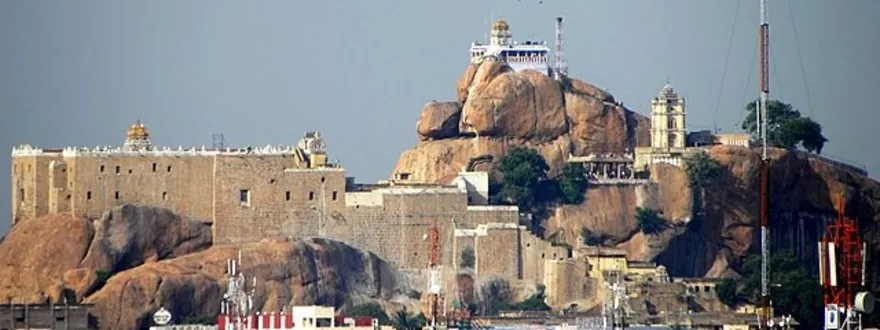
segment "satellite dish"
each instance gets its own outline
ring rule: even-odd
[[[160,307],[160,308],[153,316],[153,320],[156,324],[161,325],[165,325],[169,323],[172,317],[171,313],[162,307]]]
[[[855,297],[855,302],[854,306],[857,312],[863,313],[865,314],[869,314],[873,313],[875,301],[875,298],[871,292],[858,292]]]

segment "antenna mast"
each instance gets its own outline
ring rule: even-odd
[[[772,317],[770,294],[768,289],[769,275],[768,269],[769,253],[769,238],[768,217],[769,195],[769,177],[767,150],[767,133],[768,127],[767,108],[769,96],[769,66],[768,62],[769,46],[769,27],[767,11],[767,0],[760,0],[760,27],[759,31],[760,53],[760,86],[761,90],[757,109],[757,116],[762,148],[760,168],[760,183],[761,187],[760,202],[761,248],[761,309],[759,326],[763,329],[768,327]]]
[[[567,75],[567,69],[565,65],[563,54],[563,17],[556,17],[556,36],[555,65],[554,76],[556,80],[560,80],[563,75]]]

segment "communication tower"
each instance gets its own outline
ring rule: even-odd
[[[555,42],[556,44],[555,57],[555,61],[554,78],[557,80],[561,80],[562,76],[567,74],[567,68],[565,65],[563,54],[563,17],[556,17],[556,38]]]
[[[253,296],[256,285],[256,278],[253,276],[251,285],[247,285],[247,278],[240,272],[241,258],[241,251],[239,250],[237,259],[227,259],[227,290],[221,302],[221,313],[230,316],[230,323],[226,328],[230,330],[241,330],[248,329],[252,322],[250,319],[253,314]]]
[[[429,318],[431,328],[436,330],[438,318],[440,311],[440,306],[443,306],[443,290],[440,266],[440,234],[436,219],[432,219],[432,222],[427,231],[426,236],[429,245],[428,262],[428,281],[427,296],[425,300],[426,308],[426,313]]]
[[[216,133],[212,135],[212,141],[213,141],[212,145],[215,150],[220,150],[225,148],[226,141],[225,140],[224,134],[220,133]]]
[[[845,217],[843,199],[841,195],[838,199],[838,219],[826,227],[825,233],[819,245],[819,277],[822,288],[825,308],[825,324],[824,329],[844,329],[848,330],[861,329],[862,313],[869,314],[873,312],[875,300],[872,294],[866,290],[865,281],[866,243],[860,238],[857,221]]]
[[[759,319],[759,326],[763,329],[769,326],[772,321],[771,300],[768,288],[769,274],[768,270],[769,252],[769,228],[768,224],[769,190],[769,163],[767,155],[767,105],[769,98],[769,67],[768,63],[769,45],[769,24],[767,20],[767,0],[760,0],[760,26],[759,31],[760,53],[760,95],[756,109],[757,124],[762,147],[760,167],[760,199],[761,271],[761,295]]]

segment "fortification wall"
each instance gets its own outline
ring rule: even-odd
[[[46,214],[49,210],[48,199],[48,176],[49,170],[48,166],[51,161],[61,158],[47,155],[34,155],[30,156],[18,157],[13,158],[12,189],[12,225]]]
[[[93,218],[100,217],[107,209],[127,203],[143,204],[164,207],[188,216],[208,220],[212,219],[213,157],[207,156],[170,156],[154,155],[149,157],[136,154],[100,154],[96,153],[64,157],[69,169],[68,177],[71,197],[71,211],[78,216]]]
[[[465,227],[459,226],[459,228],[466,228],[471,229],[477,226],[492,223],[517,224],[519,223],[519,209],[515,206],[484,206],[467,206],[467,212],[466,223],[462,223]]]
[[[249,156],[224,156],[216,156],[214,171],[214,194],[213,198],[215,223],[213,227],[215,244],[233,244],[257,241],[267,237],[299,237],[320,235],[322,228],[326,228],[326,219],[334,212],[344,208],[345,175],[343,169],[337,168],[303,170],[295,168],[300,165],[297,158],[285,155]]]
[[[571,259],[569,260],[546,260],[544,263],[545,274],[543,278],[545,287],[545,292],[547,297],[546,302],[555,309],[566,308],[569,303],[589,297],[595,297],[597,293],[597,287],[598,281],[587,276],[588,272],[586,262],[577,260]]]
[[[436,219],[441,238],[442,264],[452,264],[451,248],[454,241],[452,235],[453,221],[464,219],[466,211],[466,195],[451,189],[440,190],[404,188],[390,188],[373,192],[381,195],[382,206],[350,206],[341,210],[328,220],[328,236],[351,243],[355,246],[369,250],[402,268],[421,268],[428,264],[428,242],[424,239],[429,227]]]

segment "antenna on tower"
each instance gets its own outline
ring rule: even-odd
[[[556,18],[556,36],[555,65],[554,76],[556,80],[561,80],[562,75],[567,75],[567,69],[565,65],[563,54],[563,19],[561,16]]]
[[[769,24],[767,20],[767,0],[760,0],[760,27],[759,31],[760,51],[760,97],[756,108],[757,116],[757,122],[759,129],[762,148],[760,167],[760,205],[761,251],[761,310],[759,327],[764,330],[771,321],[771,300],[768,288],[769,280],[768,264],[769,260],[769,230],[768,226],[769,190],[769,168],[767,156],[767,132],[768,128],[767,107],[769,96],[769,68],[768,64],[769,42]]]
[[[224,134],[220,133],[216,133],[212,135],[212,141],[213,141],[212,145],[215,150],[220,150],[225,148],[226,143],[225,139]]]

